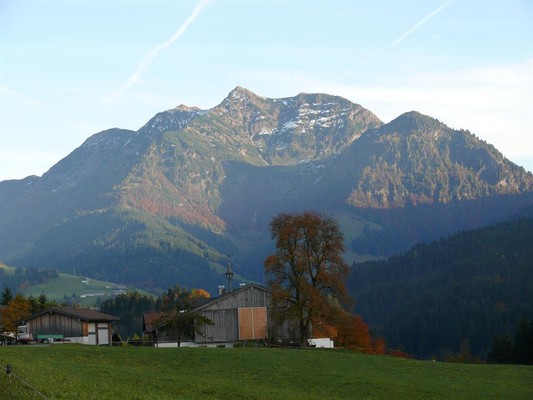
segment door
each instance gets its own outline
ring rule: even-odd
[[[239,340],[252,340],[263,339],[267,337],[267,318],[266,307],[252,307],[248,308],[239,308],[238,311],[239,335]]]
[[[96,345],[97,341],[96,332],[96,323],[93,322],[89,322],[88,325],[88,344],[95,345]]]
[[[108,324],[106,323],[98,323],[98,344],[101,345],[108,345],[109,343],[109,333]]]

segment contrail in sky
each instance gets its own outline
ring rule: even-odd
[[[198,2],[189,18],[183,23],[173,36],[164,42],[154,47],[146,53],[135,71],[124,85],[104,99],[105,102],[109,102],[119,95],[127,90],[132,86],[136,84],[141,77],[147,71],[151,64],[161,52],[169,47],[186,31],[189,26],[212,0],[202,0]]]
[[[450,4],[456,0],[448,0],[440,5],[434,10],[425,16],[409,29],[393,41],[384,47],[375,52],[365,59],[360,63],[353,68],[341,75],[339,79],[343,79],[351,74],[361,66],[365,65],[378,56],[387,50],[399,44],[409,36],[416,31],[421,27],[428,21],[433,17],[439,13]]]
[[[24,96],[20,94],[19,93],[5,87],[0,87],[0,94],[4,94],[12,98],[31,106],[37,108],[43,108],[42,104],[38,101]]]

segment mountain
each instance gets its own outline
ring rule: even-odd
[[[525,317],[529,321],[533,316],[533,303],[531,297],[533,290],[533,219],[523,218],[471,231],[466,231],[426,244],[417,245],[405,253],[386,260],[357,264],[352,267],[349,283],[350,291],[354,295],[357,309],[376,334],[384,336],[390,346],[403,348],[408,353],[425,357],[456,354],[466,343],[474,356],[486,358],[495,335],[513,335],[516,328]]]
[[[273,246],[267,225],[276,213],[311,209],[326,212],[339,220],[347,242],[348,262],[393,254],[421,241],[431,240],[450,233],[499,221],[533,203],[533,175],[505,159],[498,151],[466,131],[452,130],[433,118],[414,112],[406,113],[385,125],[367,109],[340,97],[323,94],[305,94],[279,99],[264,98],[238,86],[218,105],[206,111],[184,105],[157,114],[137,131],[112,129],[95,134],[41,177],[31,176],[21,180],[0,182],[0,259],[10,265],[35,267],[44,266],[76,271],[95,278],[120,281],[142,287],[165,288],[177,284],[214,290],[223,281],[229,253],[238,280],[263,280],[262,261]]]

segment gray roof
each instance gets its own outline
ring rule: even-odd
[[[62,308],[51,308],[32,315],[20,321],[26,321],[31,320],[45,314],[59,314],[78,319],[83,321],[92,322],[110,322],[119,321],[120,318],[94,310],[88,309]]]
[[[198,311],[208,307],[213,304],[242,291],[248,290],[252,288],[252,287],[266,292],[271,292],[265,287],[254,283],[250,283],[229,292],[227,292],[220,296],[215,298],[207,299],[211,301],[209,301],[193,309],[193,311]]]

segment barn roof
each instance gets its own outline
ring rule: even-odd
[[[143,331],[146,332],[150,332],[154,330],[155,329],[154,324],[154,322],[161,318],[163,314],[162,312],[147,312],[143,314]]]
[[[18,322],[31,320],[45,314],[57,314],[64,315],[69,317],[76,318],[83,321],[92,322],[111,322],[120,320],[120,318],[94,310],[88,309],[60,308],[51,308],[32,315]]]
[[[270,292],[267,288],[254,283],[250,283],[229,292],[225,293],[221,296],[210,299],[210,301],[200,306],[195,308],[194,311],[198,311],[208,307],[237,293],[244,291],[249,290],[253,288],[267,292]]]

